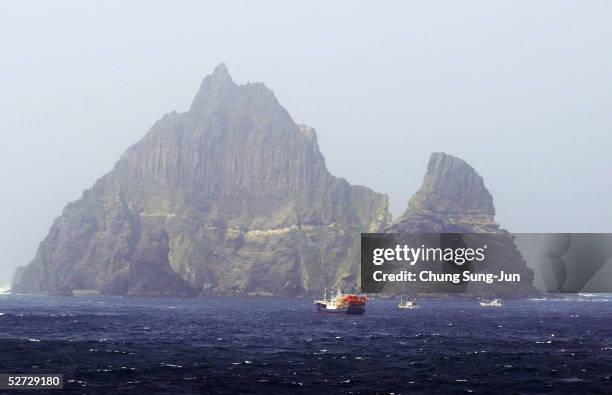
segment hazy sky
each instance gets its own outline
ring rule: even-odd
[[[527,2],[478,1],[418,2],[275,2],[270,0],[235,2],[17,1],[0,3],[0,147],[2,191],[0,198],[0,285],[8,283],[15,266],[27,263],[66,203],[75,199],[99,177],[106,173],[129,145],[139,140],[153,123],[168,111],[186,111],[201,81],[219,62],[225,62],[236,82],[261,81],[271,88],[296,121],[315,127],[330,172],[389,195],[394,216],[403,211],[410,196],[421,184],[428,156],[433,151],[443,151],[462,157],[479,171],[493,195],[500,224],[513,231],[612,231],[611,137],[612,119],[612,2],[600,1],[549,1]]]

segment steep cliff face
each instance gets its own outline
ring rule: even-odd
[[[13,290],[19,292],[45,292],[64,287],[75,289],[95,289],[112,294],[157,295],[238,294],[300,295],[312,293],[333,285],[352,289],[357,285],[360,231],[381,231],[389,222],[387,197],[330,175],[318,147],[316,135],[312,128],[296,124],[268,88],[259,83],[238,85],[233,82],[225,66],[220,64],[203,82],[189,110],[184,113],[170,113],[157,122],[142,140],[127,150],[110,173],[103,177],[78,200],[67,205],[40,246],[34,260],[16,273]]]
[[[442,153],[432,153],[421,188],[411,199],[407,211],[385,230],[391,233],[462,233],[469,234],[462,237],[462,242],[477,247],[487,246],[486,263],[478,267],[481,272],[498,273],[502,270],[507,273],[516,273],[520,275],[521,281],[517,283],[505,282],[496,283],[492,286],[476,283],[469,283],[462,288],[462,292],[469,296],[487,296],[520,297],[539,293],[533,286],[533,272],[526,264],[514,243],[514,237],[495,222],[495,211],[492,196],[487,189],[481,176],[466,162],[456,157]],[[415,293],[423,291],[425,287],[414,287]]]
[[[495,211],[492,196],[485,186],[482,177],[466,162],[456,157],[442,153],[433,153],[430,158],[421,188],[410,199],[407,210],[388,230],[392,232],[492,232],[499,230],[499,225],[494,221]]]

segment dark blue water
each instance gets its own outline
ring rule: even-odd
[[[502,309],[485,309],[470,301],[422,301],[421,310],[398,310],[392,300],[371,300],[363,316],[327,315],[314,312],[309,299],[240,298],[179,299],[150,299],[97,296],[68,298],[0,295],[0,373],[64,373],[67,391],[78,393],[178,393],[334,393],[495,392],[612,392],[612,304],[603,297],[579,298],[563,301],[508,301]]]

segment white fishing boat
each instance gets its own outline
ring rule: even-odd
[[[398,308],[403,309],[417,309],[420,307],[416,302],[416,300],[412,299],[410,299],[404,302],[403,299],[403,297],[400,297],[400,303],[398,304]]]
[[[500,299],[494,298],[496,299],[488,300],[489,301],[486,300],[480,301],[480,306],[483,307],[502,307],[503,305],[503,303],[501,299]]]

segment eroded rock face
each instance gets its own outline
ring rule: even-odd
[[[143,295],[253,294],[296,295],[316,293],[332,285],[354,290],[358,282],[360,232],[378,232],[389,225],[388,197],[330,175],[318,147],[316,134],[312,128],[295,123],[270,90],[260,83],[241,85],[234,84],[224,64],[220,65],[202,84],[188,112],[168,114],[158,121],[141,141],[128,149],[110,172],[103,177],[78,200],[67,205],[40,246],[33,261],[16,273],[12,290],[19,292],[45,292],[62,287],[73,289],[95,289],[110,294]]]
[[[486,296],[519,297],[534,295],[539,292],[532,286],[534,273],[526,264],[514,243],[514,237],[495,222],[495,211],[492,196],[485,186],[482,178],[471,166],[461,159],[442,153],[433,153],[430,158],[422,186],[409,202],[407,211],[385,231],[392,233],[463,233],[476,235],[462,238],[468,245],[472,244],[476,247],[487,245],[486,264],[482,266],[483,272],[498,273],[502,270],[507,273],[520,273],[521,283],[496,283],[495,286],[473,283],[466,284],[462,293],[468,296]],[[414,288],[415,294],[425,289]]]
[[[394,232],[492,232],[499,230],[499,225],[494,221],[495,211],[492,196],[486,188],[482,177],[466,162],[456,157],[443,153],[433,153],[430,158],[421,188],[413,196],[409,202],[407,211],[397,219],[389,231]]]

